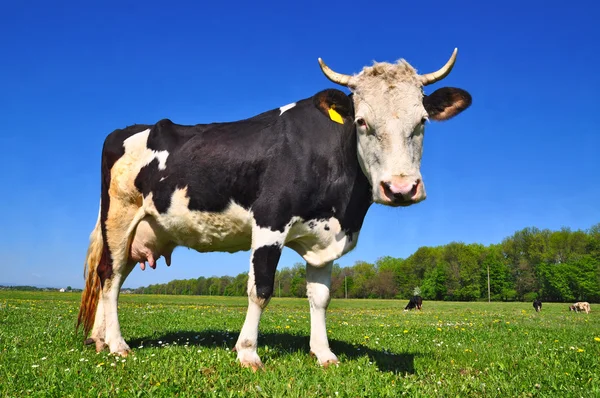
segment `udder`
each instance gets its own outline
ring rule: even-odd
[[[129,255],[130,261],[139,263],[142,270],[145,270],[146,262],[154,269],[156,266],[156,261],[162,256],[169,267],[171,263],[171,254],[176,245],[171,240],[169,235],[156,221],[153,217],[147,216],[137,226],[132,242]]]

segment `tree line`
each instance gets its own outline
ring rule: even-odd
[[[581,300],[600,303],[600,223],[585,231],[566,228],[556,231],[531,227],[518,231],[498,244],[484,245],[455,242],[435,247],[422,247],[406,259],[385,256],[372,263],[360,261],[349,267],[333,266],[331,296],[339,298],[409,298],[417,290],[424,299],[435,300],[462,301],[487,300],[489,296],[494,301],[531,301],[537,298],[546,301],[567,302]],[[234,277],[226,276],[179,280],[133,289],[136,294],[168,294],[246,296],[248,273],[242,273]],[[276,271],[274,297],[306,297],[305,264],[297,263],[291,267]]]

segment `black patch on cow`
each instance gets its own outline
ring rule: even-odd
[[[354,120],[352,100],[340,90],[325,90],[312,97],[297,102],[293,112],[287,112],[281,117],[279,108],[242,121],[182,126],[165,119],[151,127],[147,146],[154,151],[169,151],[164,171],[158,169],[159,164],[157,159],[142,168],[135,181],[135,187],[146,196],[151,193],[158,212],[168,212],[173,191],[186,187],[190,211],[222,212],[233,201],[245,208],[251,208],[258,226],[283,231],[294,215],[306,220],[338,218],[344,230],[355,232],[359,230],[371,201],[371,189],[357,162],[356,133],[353,123],[338,124],[324,116],[323,109],[315,110],[315,105],[322,104],[335,105],[336,111],[345,118]]]
[[[325,224],[324,229],[324,230],[329,231],[330,229],[329,225],[327,224]]]
[[[308,225],[310,229],[314,229],[316,226],[316,222],[314,220],[310,220],[312,221],[309,221]]]
[[[252,261],[255,279],[256,293],[259,298],[266,299],[270,298],[273,295],[275,274],[277,266],[281,253],[281,247],[276,244],[264,246],[258,248],[253,252]]]
[[[324,90],[313,97],[314,104],[321,112],[325,116],[330,120],[329,109],[333,109],[343,117],[344,124],[348,122],[352,123],[354,118],[353,102],[350,97],[341,91],[334,89],[327,90]]]
[[[108,248],[106,232],[106,223],[110,202],[109,190],[111,178],[111,170],[117,160],[123,156],[125,151],[123,144],[125,140],[133,135],[150,128],[148,125],[134,125],[123,129],[119,129],[114,131],[108,135],[104,142],[101,160],[101,205],[100,212],[101,230],[104,243],[100,261],[97,270],[102,286],[104,286],[104,281],[112,276],[112,256]]]
[[[411,310],[417,308],[417,309],[421,310],[422,305],[422,301],[423,301],[421,296],[414,296],[408,301],[410,302],[406,305],[405,310]]]
[[[432,94],[423,96],[423,104],[431,120],[441,121],[442,120],[447,120],[457,115],[469,107],[472,102],[472,97],[467,91],[457,88],[447,87],[436,90]]]
[[[282,113],[277,108],[251,118],[235,122],[203,124],[188,126],[175,124],[166,118],[150,127],[147,147],[156,151],[168,151],[165,170],[159,170],[159,163],[157,159],[142,168],[135,180],[135,186],[145,197],[152,193],[157,210],[161,213],[167,213],[174,190],[186,188],[190,210],[210,212],[223,212],[232,201],[247,209],[251,208],[258,226],[282,232],[294,216],[307,220],[337,218],[348,237],[360,229],[367,211],[372,202],[371,188],[357,161],[356,131],[353,123],[338,124],[332,121],[320,105],[333,106],[344,119],[354,120],[353,99],[338,90],[325,90],[308,99],[297,101],[293,112]]]

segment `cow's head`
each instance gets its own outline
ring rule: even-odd
[[[420,171],[425,124],[427,120],[441,121],[450,119],[466,109],[471,103],[471,95],[465,91],[457,88],[442,88],[435,91],[430,95],[424,95],[423,86],[439,81],[449,74],[455,63],[457,51],[456,48],[449,61],[437,72],[421,75],[403,59],[396,64],[376,63],[370,67],[366,67],[358,74],[353,76],[340,74],[332,70],[319,58],[322,71],[331,81],[347,87],[352,91],[355,110],[355,121],[357,133],[359,162],[373,189],[373,200],[378,203],[394,206],[407,206],[424,200],[426,196],[425,188]]]

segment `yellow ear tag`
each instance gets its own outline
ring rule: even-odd
[[[344,124],[343,119],[339,113],[332,108],[329,108],[328,112],[331,120],[340,124]]]

